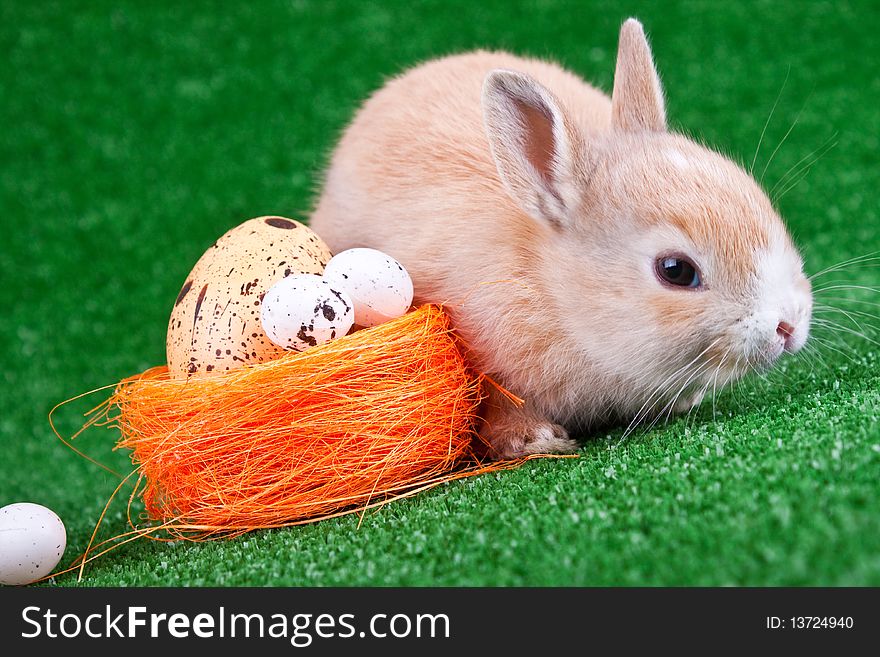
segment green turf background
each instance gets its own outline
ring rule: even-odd
[[[502,48],[556,59],[610,91],[618,26],[630,14],[643,19],[668,93],[670,123],[749,164],[775,97],[786,83],[757,160],[759,173],[798,115],[799,120],[765,172],[767,188],[828,139],[837,144],[779,204],[813,272],[846,258],[880,249],[877,194],[880,78],[877,73],[880,18],[877,3],[861,2],[488,2],[38,2],[0,1],[0,335],[5,343],[0,353],[0,505],[27,499],[57,510],[69,529],[68,562],[81,552],[115,480],[57,443],[45,420],[52,403],[163,362],[167,315],[183,280],[204,249],[231,226],[261,213],[301,217],[309,208],[326,154],[359,102],[388,76],[427,57],[478,47]],[[880,357],[874,343],[855,339],[787,363],[770,377],[727,393],[691,417],[619,442],[619,434],[592,436],[577,460],[535,462],[510,472],[458,482],[369,514],[358,529],[355,517],[206,544],[131,543],[88,567],[85,585],[880,585]],[[89,454],[122,469],[127,455],[111,452],[113,432],[95,429],[78,442]],[[876,285],[879,269],[852,268],[832,280]],[[123,530],[123,507],[113,507],[105,524],[108,534]],[[60,418],[67,433],[77,425],[75,411]]]

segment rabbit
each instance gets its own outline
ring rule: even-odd
[[[396,257],[412,275],[417,303],[443,303],[468,350],[471,364],[499,385],[488,385],[479,433],[490,457],[500,459],[577,450],[573,435],[592,427],[688,411],[707,394],[753,370],[768,369],[783,353],[801,350],[809,335],[813,296],[800,255],[779,215],[754,179],[730,159],[667,129],[663,91],[641,23],[631,18],[621,25],[612,98],[555,64],[499,52],[478,51],[431,60],[391,80],[362,105],[332,155],[309,225],[336,251],[370,246]],[[517,405],[506,392],[522,398]]]

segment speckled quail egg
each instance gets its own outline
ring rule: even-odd
[[[303,224],[283,217],[267,216],[249,220],[227,232],[201,257],[184,283],[175,303],[169,322],[166,347],[169,371],[176,378],[217,375],[247,364],[263,362],[276,358],[285,352],[266,337],[260,321],[261,305],[266,291],[283,278],[296,274],[321,274],[330,257],[330,250],[315,233]]]

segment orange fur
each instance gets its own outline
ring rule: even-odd
[[[666,129],[662,91],[640,23],[631,19],[622,27],[613,99],[553,63],[482,51],[430,61],[390,81],[364,104],[336,147],[311,224],[335,251],[360,245],[382,249],[401,261],[412,275],[418,301],[444,303],[472,351],[473,363],[527,401],[521,409],[494,398],[488,406],[482,433],[499,457],[573,448],[564,428],[617,418],[636,419],[655,394],[661,401],[652,411],[683,407],[677,397],[699,400],[701,391],[739,376],[749,363],[773,361],[782,347],[775,329],[783,318],[798,329],[786,346],[795,351],[807,337],[811,299],[800,261],[783,224],[757,183],[733,162]],[[705,286],[697,290],[673,289],[658,282],[653,266],[659,256],[673,252],[686,255],[699,266]]]

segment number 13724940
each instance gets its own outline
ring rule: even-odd
[[[794,616],[788,617],[768,616],[766,619],[766,629],[852,629],[854,625],[854,621],[852,617],[848,616]]]

